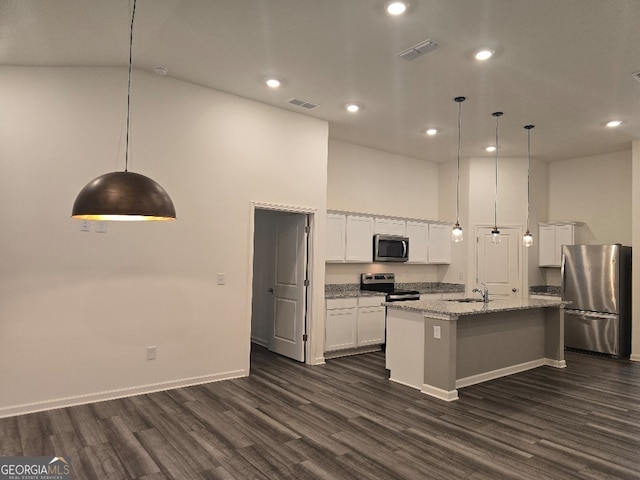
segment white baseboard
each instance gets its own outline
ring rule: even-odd
[[[459,379],[456,380],[456,388],[460,388],[499,378],[546,365],[549,359],[542,358],[539,359],[499,369]]]
[[[89,394],[73,396],[11,406],[0,408],[0,418],[31,413],[103,401],[121,398],[190,386],[248,376],[249,370],[237,370],[223,373],[199,376],[120,389],[97,392]]]
[[[447,391],[427,384],[423,384],[421,391],[421,393],[449,402],[453,401],[458,400],[458,390]]]
[[[420,387],[397,379],[390,376],[389,380],[401,385],[406,386],[411,388],[420,390]]]
[[[630,355],[630,360],[633,361],[640,362],[640,354],[634,354]]]
[[[568,366],[567,365],[565,360],[559,360],[547,358],[545,360],[545,365],[548,366],[556,368],[565,368]]]

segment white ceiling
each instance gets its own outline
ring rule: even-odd
[[[329,121],[331,137],[391,152],[439,162],[453,160],[457,150],[457,96],[468,97],[462,105],[462,157],[493,156],[483,150],[495,140],[494,110],[505,112],[500,121],[500,156],[526,156],[526,133],[523,126],[532,122],[532,156],[547,162],[629,149],[631,140],[640,139],[640,82],[631,75],[640,69],[640,0],[413,0],[407,15],[392,18],[383,12],[384,0],[138,0],[134,30],[133,63],[136,68],[151,70],[158,64],[167,68],[170,76]],[[123,66],[127,65],[131,0],[0,0],[0,65]],[[395,54],[428,38],[442,47],[409,63]],[[473,59],[472,54],[480,46],[496,50],[494,58],[482,64]],[[311,112],[286,104],[292,96],[320,105]],[[276,91],[266,87],[263,80],[271,74],[282,78],[283,86]],[[345,103],[360,102],[364,108],[356,115],[345,112]],[[618,117],[625,122],[616,129],[604,128],[604,123]],[[432,125],[443,132],[433,138],[421,134]]]

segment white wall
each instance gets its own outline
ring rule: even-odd
[[[438,220],[438,164],[410,157],[402,156],[370,148],[331,139],[329,143],[327,202],[327,209],[342,210],[423,219]]]
[[[421,219],[438,220],[439,175],[438,164],[414,158],[394,154],[333,139],[330,138],[327,180],[327,209]],[[326,283],[359,283],[359,273],[368,272],[388,272],[395,273],[397,282],[431,282],[442,281],[442,267],[433,265],[383,264],[336,264],[328,263],[326,267]]]
[[[632,241],[631,220],[632,198],[632,157],[631,150],[573,159],[549,164],[549,220],[573,220],[585,222],[581,242],[593,244],[619,243],[630,246]]]
[[[316,246],[323,247],[326,198],[327,146],[328,128],[325,122],[169,78],[136,71],[133,78],[130,170],[146,174],[165,187],[176,205],[178,221],[170,223],[110,223],[106,234],[80,232],[79,223],[69,218],[74,197],[91,178],[122,167],[126,71],[106,68],[0,68],[0,228],[0,354],[0,416],[167,387],[247,374],[249,369],[252,231],[251,200],[317,209],[314,237]],[[314,249],[312,316],[319,319],[324,317],[324,248]],[[157,346],[157,361],[145,361],[146,346]],[[227,273],[227,285],[216,286],[217,272]],[[314,347],[321,357],[322,343]]]

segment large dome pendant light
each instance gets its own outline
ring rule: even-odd
[[[495,148],[496,146],[495,155],[495,185],[494,208],[494,228],[491,233],[493,238],[492,237],[492,242],[496,244],[500,243],[501,239],[500,236],[500,232],[497,226],[497,208],[498,186],[498,173],[499,139],[499,124],[498,120],[503,114],[503,112],[495,112],[491,114],[496,118]]]
[[[461,135],[461,103],[467,99],[461,96],[454,98],[453,100],[458,103],[458,132],[457,155],[457,168],[456,197],[456,222],[452,230],[452,242],[459,242],[463,241],[463,231],[459,222],[460,200],[460,191],[459,187],[460,177],[460,157]]]
[[[136,0],[133,0],[133,7],[130,30],[128,78],[126,127],[125,162],[125,170],[121,172],[113,172],[102,175],[89,182],[79,193],[72,208],[72,218],[84,220],[150,221],[175,220],[176,216],[174,205],[169,195],[157,182],[146,176],[128,171],[130,118],[133,30],[136,5]]]
[[[526,231],[523,237],[523,245],[526,247],[531,247],[533,244],[533,237],[530,231],[529,226],[530,204],[530,150],[530,135],[531,131],[534,127],[534,125],[527,125],[523,127],[527,130],[527,172],[527,216]]]

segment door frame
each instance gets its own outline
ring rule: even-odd
[[[313,365],[318,363],[314,359],[312,345],[314,345],[316,338],[312,335],[317,321],[313,314],[315,307],[315,297],[314,292],[317,287],[314,282],[314,273],[316,269],[315,248],[318,243],[317,234],[317,208],[256,201],[250,201],[249,248],[248,258],[249,266],[247,314],[248,331],[247,335],[249,356],[251,343],[251,327],[253,292],[253,280],[254,274],[253,270],[254,254],[255,220],[255,210],[267,210],[287,213],[307,215],[310,231],[307,238],[308,244],[306,260],[309,284],[307,288],[307,296],[305,304],[305,331],[308,337],[304,347],[305,355],[305,364]]]
[[[466,293],[470,295],[470,290],[473,288],[472,283],[477,282],[478,276],[479,246],[477,240],[480,234],[480,229],[484,229],[486,228],[493,229],[494,225],[492,224],[474,224],[473,267],[473,276],[467,284],[467,291]],[[528,279],[528,269],[524,270],[528,262],[524,262],[524,249],[522,242],[518,242],[518,260],[517,258],[518,268],[519,296],[528,296],[528,280],[525,284],[525,279]],[[508,225],[500,225],[499,228],[514,230],[518,231],[518,235],[521,239],[523,235],[523,225],[506,224]]]

